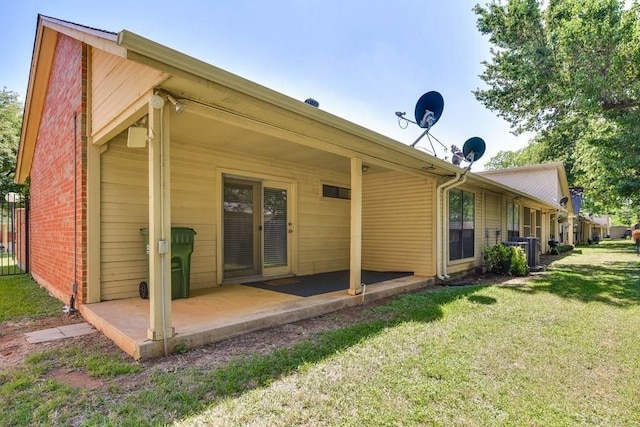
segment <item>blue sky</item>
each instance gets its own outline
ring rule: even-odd
[[[423,130],[414,125],[401,130],[394,112],[403,110],[412,118],[416,101],[426,91],[437,90],[445,99],[444,114],[430,132],[448,147],[453,144],[460,147],[469,137],[480,136],[488,146],[484,157],[472,167],[474,171],[482,170],[485,162],[499,151],[520,149],[528,143],[528,137],[512,135],[508,124],[476,101],[471,91],[483,85],[478,75],[484,70],[481,61],[489,58],[489,42],[476,30],[476,16],[471,10],[476,1],[456,0],[355,1],[343,0],[303,0],[151,1],[111,0],[103,2],[60,0],[1,1],[0,7],[3,24],[0,28],[0,86],[25,96],[38,13],[110,31],[128,30],[300,100],[312,97],[319,101],[321,109],[407,144],[413,143]],[[435,142],[437,157],[452,156]],[[424,138],[418,146],[432,149]]]

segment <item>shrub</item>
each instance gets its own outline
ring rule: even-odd
[[[526,276],[529,272],[529,268],[527,264],[526,253],[519,247],[511,247],[511,259],[509,272],[515,276]]]
[[[488,246],[482,249],[485,265],[488,271],[499,274],[510,274],[516,276],[526,276],[529,272],[525,252],[519,247],[510,247],[500,243],[493,246]]]
[[[557,248],[559,253],[563,253],[572,251],[574,248],[574,246],[572,245],[567,244],[565,245],[559,245]]]
[[[509,269],[511,254],[510,248],[500,243],[493,246],[486,246],[482,251],[486,267],[488,271],[499,274],[504,274],[509,271]]]

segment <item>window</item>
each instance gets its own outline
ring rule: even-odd
[[[531,237],[532,225],[531,209],[527,207],[523,207],[523,237]]]
[[[323,197],[329,198],[333,198],[349,200],[351,199],[351,194],[349,188],[340,187],[326,184],[323,184],[322,189],[323,193]]]
[[[519,206],[509,201],[507,204],[507,229],[508,233],[507,237],[507,241],[513,241],[519,237],[520,222],[519,213]]]
[[[457,189],[453,189],[449,191],[449,259],[454,260],[474,257],[475,212],[475,194]]]

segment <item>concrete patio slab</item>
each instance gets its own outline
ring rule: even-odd
[[[173,352],[178,345],[195,348],[253,331],[317,316],[401,293],[419,289],[434,284],[434,278],[416,276],[408,276],[367,286],[363,295],[351,296],[344,290],[307,297],[303,297],[237,284],[197,290],[192,290],[189,298],[171,300],[171,306],[175,336],[167,340],[168,352]],[[84,305],[79,307],[84,318],[113,341],[122,349],[137,360],[165,355],[164,341],[153,341],[146,338],[149,325],[149,300],[131,298]]]

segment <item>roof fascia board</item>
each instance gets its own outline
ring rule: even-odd
[[[562,162],[552,162],[548,163],[545,163],[533,165],[520,166],[516,167],[495,169],[479,172],[483,175],[501,174],[516,173],[523,171],[540,170],[556,169],[560,169],[564,170],[564,166]]]
[[[47,89],[57,41],[57,33],[38,24],[34,46],[25,102],[21,135],[16,166],[15,183],[24,184],[30,173],[34,148],[42,113],[44,99]]]
[[[126,49],[117,44],[117,35],[113,33],[99,30],[63,21],[48,17],[41,17],[42,25],[73,38],[93,47],[100,49],[120,57],[126,58]]]

